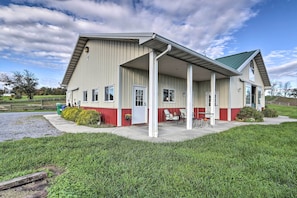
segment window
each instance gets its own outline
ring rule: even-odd
[[[250,63],[249,74],[249,79],[252,81],[256,80],[255,79],[255,75],[254,73],[255,71],[253,59]]]
[[[141,89],[135,91],[137,92],[134,94],[136,94],[135,98],[136,96],[135,101],[135,106],[144,106],[144,90],[139,90]]]
[[[114,86],[106,86],[105,89],[105,101],[113,101],[114,99]]]
[[[251,85],[250,84],[246,84],[245,90],[246,102],[246,106],[251,106]]]
[[[262,94],[261,87],[258,87],[258,105],[261,105],[261,96]]]
[[[92,101],[98,101],[98,91],[99,93],[98,89],[92,89]]]
[[[163,102],[174,102],[175,100],[175,90],[169,89],[163,89]]]
[[[83,101],[87,101],[87,91],[83,91]]]

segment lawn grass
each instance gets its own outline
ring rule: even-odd
[[[48,165],[54,165],[66,170],[63,174],[57,177],[49,189],[49,197],[297,197],[297,122],[270,126],[253,125],[237,127],[222,133],[210,135],[179,143],[154,143],[131,140],[111,134],[65,134],[61,136],[32,139],[0,143],[0,181],[24,174],[34,172],[39,168]]]
[[[291,118],[296,118],[297,120],[297,106],[287,106],[272,104],[268,104],[267,106],[268,108],[273,109],[277,111],[279,115],[288,116]]]

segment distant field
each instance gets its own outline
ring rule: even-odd
[[[56,110],[56,103],[65,103],[66,97],[65,95],[47,95],[41,96],[37,95],[39,96],[34,96],[34,99],[30,100],[25,96],[24,96],[20,99],[16,99],[8,97],[3,97],[0,101],[0,112],[7,112],[11,111],[15,112],[24,111],[41,111],[45,110],[46,111],[50,110],[51,111]]]
[[[291,98],[276,96],[266,96],[265,99],[267,104],[274,104],[286,106],[297,106],[297,99],[295,98]]]
[[[46,99],[64,99],[67,97],[64,95],[38,95],[34,96],[33,100],[29,100],[26,95],[21,97],[23,98],[19,99],[12,98],[8,96],[4,96],[0,98],[0,103],[3,102],[15,102],[32,101]]]
[[[277,111],[279,115],[288,116],[291,118],[296,118],[297,120],[297,106],[287,106],[272,104],[267,104],[267,107],[271,109],[273,109]]]

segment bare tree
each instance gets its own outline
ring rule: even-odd
[[[291,95],[290,94],[291,88],[290,90],[291,86],[291,84],[289,81],[285,83],[283,87],[284,96],[286,97]]]
[[[272,82],[271,87],[271,91],[270,94],[271,92],[271,96],[275,96],[276,95],[278,82],[276,81],[274,82]]]

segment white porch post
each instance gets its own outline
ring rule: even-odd
[[[122,126],[122,68],[123,67],[119,66],[118,79],[118,101],[117,116],[117,126]]]
[[[149,55],[149,137],[158,137],[158,67],[156,59],[156,53],[153,51],[151,51]]]
[[[231,112],[232,106],[232,85],[231,81],[232,83],[232,79],[233,78],[229,77],[229,91],[228,98],[229,96],[228,101],[228,112],[227,110],[228,115],[227,117],[228,121],[231,121],[231,116],[232,110]]]
[[[192,98],[193,92],[193,88],[192,90],[193,84],[193,76],[192,65],[189,64],[187,67],[187,121],[186,119],[187,124],[186,128],[187,130],[191,130],[192,129],[192,125],[193,119],[192,121],[193,101],[193,96]]]
[[[215,123],[215,115],[216,117],[215,112],[215,86],[216,76],[214,72],[212,72],[211,75],[211,104],[210,111],[211,109],[210,124],[213,126]]]

